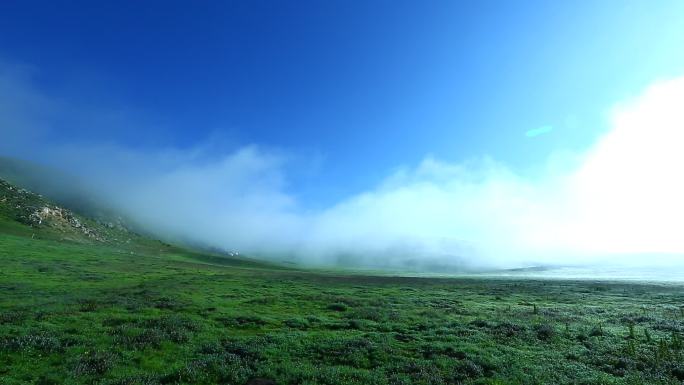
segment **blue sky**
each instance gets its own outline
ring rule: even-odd
[[[257,252],[290,253],[325,259],[343,253],[385,260],[387,255],[424,256],[452,261],[518,261],[522,258],[654,252],[684,255],[684,244],[676,230],[684,226],[683,184],[679,182],[684,126],[684,1],[429,1],[318,1],[148,2],[1,1],[0,7],[0,153],[50,164],[85,177],[94,191],[134,220],[169,237],[193,238],[216,246]]]
[[[588,146],[605,128],[605,111],[613,102],[636,92],[655,79],[677,75],[684,67],[684,5],[678,1],[604,1],[600,2],[398,1],[258,1],[208,2],[190,7],[186,2],[7,1],[0,5],[0,59],[31,67],[33,85],[52,98],[68,101],[87,111],[111,111],[122,123],[104,128],[86,119],[57,122],[60,140],[111,141],[137,147],[189,147],[218,136],[228,148],[252,143],[291,152],[318,166],[311,172],[303,172],[302,192],[313,201],[336,199],[370,186],[394,167],[416,163],[427,154],[452,162],[487,155],[525,171],[559,148],[577,150]],[[546,135],[530,138],[524,133],[547,125],[554,129]]]

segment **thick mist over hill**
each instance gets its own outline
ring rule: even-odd
[[[427,154],[421,163],[397,168],[376,184],[324,208],[312,208],[291,191],[292,153],[276,151],[254,144],[220,152],[211,143],[187,149],[164,148],[140,150],[111,143],[71,142],[50,129],[49,120],[63,117],[58,104],[32,87],[30,81],[6,72],[0,78],[0,94],[6,102],[0,124],[4,138],[0,150],[8,156],[27,159],[61,170],[68,178],[47,168],[4,165],[0,170],[45,193],[76,202],[83,196],[134,220],[138,225],[168,239],[181,239],[270,258],[316,264],[439,270],[445,266],[461,269],[527,266],[533,264],[618,263],[638,264],[647,255],[648,263],[681,264],[684,242],[679,230],[684,227],[684,180],[679,176],[684,157],[681,147],[684,142],[684,77],[656,83],[632,99],[619,102],[607,115],[612,127],[592,147],[581,153],[554,153],[535,176],[524,175],[509,166],[486,156],[459,163],[444,162]],[[42,105],[50,107],[38,119],[30,113]],[[9,98],[8,93],[19,93],[22,98]]]

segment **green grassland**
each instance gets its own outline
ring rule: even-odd
[[[89,222],[103,241],[75,234],[65,238],[63,229],[30,226],[17,220],[16,204],[0,210],[0,384],[439,384],[681,384],[684,379],[684,288],[677,285],[467,278],[449,279],[372,276],[349,273],[308,271],[196,252]],[[26,198],[29,204],[45,204],[32,195]]]

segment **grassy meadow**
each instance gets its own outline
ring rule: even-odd
[[[39,196],[4,185],[0,210],[0,384],[103,384],[111,385],[160,384],[310,385],[375,384],[381,385],[506,384],[681,384],[684,380],[684,287],[674,285],[607,282],[457,278],[449,279],[372,276],[349,272],[328,272],[300,270],[238,258],[228,258],[182,249],[57,209],[37,219],[36,214],[50,205]]]
[[[8,384],[681,384],[684,377],[682,333],[684,328],[684,290],[677,286],[559,281],[397,278],[297,271],[240,260],[209,258],[161,244],[123,247],[37,239],[20,235],[0,234],[0,383]]]

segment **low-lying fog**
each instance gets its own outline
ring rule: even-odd
[[[609,280],[643,282],[665,282],[684,283],[684,269],[675,269],[668,267],[651,267],[647,266],[633,267],[618,265],[614,265],[600,266],[592,265],[590,266],[580,266],[552,267],[536,269],[527,269],[502,271],[483,275],[516,278],[562,279],[581,280]]]
[[[646,270],[622,264],[623,255],[642,255],[634,265],[684,266],[684,179],[681,172],[684,165],[684,77],[656,83],[631,100],[619,102],[608,114],[613,128],[582,154],[555,153],[536,177],[522,176],[509,166],[488,157],[452,164],[427,155],[421,163],[393,171],[377,184],[324,208],[313,208],[298,198],[288,183],[289,166],[287,151],[271,151],[252,144],[228,153],[219,153],[210,145],[189,150],[166,148],[146,152],[109,143],[71,143],[56,139],[49,122],[54,116],[35,116],[34,111],[43,105],[48,112],[59,106],[31,86],[31,82],[6,75],[0,82],[0,94],[12,93],[21,97],[6,97],[0,124],[3,135],[0,151],[10,156],[35,160],[76,175],[90,194],[143,227],[166,239],[179,239],[268,258],[325,266],[340,265],[421,269],[439,272],[445,266],[467,269],[516,268],[540,265],[588,264],[599,258],[621,268],[622,277],[680,279],[682,274],[670,269]],[[608,268],[559,268],[542,271],[524,271],[501,273],[519,276],[585,276],[609,278],[617,272]]]

